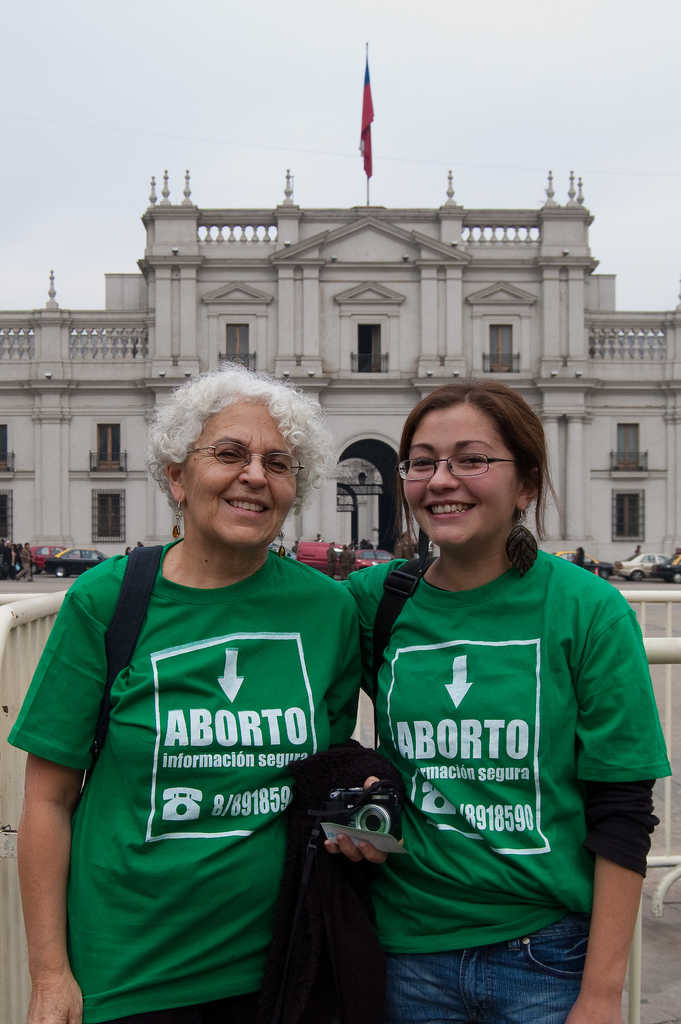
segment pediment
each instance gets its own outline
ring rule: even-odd
[[[336,229],[324,231],[276,253],[271,258],[272,262],[294,262],[309,257],[328,260],[336,256],[347,261],[351,259],[350,253],[355,249],[358,263],[374,259],[377,263],[402,261],[406,253],[411,259],[422,259],[459,264],[470,263],[470,257],[453,247],[417,231],[408,231],[389,222],[368,216],[343,225]],[[381,243],[374,245],[372,239]]]
[[[240,304],[257,305],[270,304],[274,297],[250,285],[234,282],[220,287],[203,295],[201,301],[207,304]]]
[[[405,296],[377,282],[362,282],[362,283],[340,292],[333,296],[334,301],[340,305],[398,305],[405,301]]]
[[[537,302],[537,297],[507,282],[500,281],[475,292],[466,297],[467,303],[475,305],[531,305]]]

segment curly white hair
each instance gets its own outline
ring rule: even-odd
[[[297,486],[296,501],[301,503],[327,472],[331,464],[332,438],[324,423],[319,403],[298,391],[291,385],[279,382],[264,374],[252,372],[236,364],[223,364],[222,369],[201,375],[177,388],[168,399],[157,407],[148,437],[147,468],[167,497],[172,508],[174,503],[165,470],[169,464],[183,464],[190,448],[202,432],[206,419],[230,405],[243,401],[262,403],[267,408],[280,433],[299,459],[303,467],[296,478]]]

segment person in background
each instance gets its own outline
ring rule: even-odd
[[[580,546],[576,549],[574,561],[574,564],[582,568],[585,568],[585,553],[583,547]]]
[[[20,568],[16,575],[16,579],[28,582],[33,582],[33,564],[30,543],[26,543],[17,545],[16,554],[17,558],[18,556]]]
[[[150,435],[148,467],[175,511],[177,541],[166,544],[139,638],[129,665],[113,681],[107,741],[79,800],[107,673],[105,634],[117,601],[127,559],[116,555],[79,577],[68,591],[9,741],[29,752],[19,839],[19,865],[32,983],[28,1024],[114,1024],[252,1024],[286,846],[285,809],[292,795],[288,763],[346,740],[354,728],[360,670],[355,604],[341,586],[311,568],[267,551],[293,505],[302,502],[327,465],[331,443],[317,404],[288,386],[238,367],[228,367],[185,384],[158,410]]]
[[[345,543],[338,557],[339,578],[343,580],[347,579],[348,575],[354,568],[356,560],[354,551]]]
[[[334,543],[332,542],[327,546],[326,555],[328,574],[330,577],[334,578],[336,574],[337,564],[337,556]]]
[[[397,618],[378,670],[377,721],[381,750],[400,770],[409,798],[402,817],[406,856],[389,856],[373,888],[379,936],[387,952],[387,1024],[445,1021],[518,1024],[620,1024],[622,990],[654,818],[651,798],[653,779],[670,774],[640,630],[626,598],[602,580],[540,550],[522,521],[532,506],[540,538],[546,493],[550,488],[542,423],[517,391],[495,382],[470,380],[435,389],[412,410],[402,430],[399,469],[404,513],[440,550]],[[374,620],[386,577],[396,562],[352,573],[348,585],[359,606],[369,678]],[[342,836],[329,850],[380,862],[385,856],[366,844],[357,849]]]

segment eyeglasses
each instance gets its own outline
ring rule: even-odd
[[[457,477],[470,477],[482,475],[488,472],[490,464],[500,462],[514,463],[515,459],[509,459],[490,457],[483,454],[466,454],[439,459],[421,456],[401,461],[398,465],[398,471],[401,479],[425,481],[433,477],[438,463],[446,463],[450,474]]]
[[[245,446],[233,441],[222,441],[215,445],[189,449],[189,453],[210,452],[217,461],[226,466],[243,468],[249,464],[254,457],[260,459],[264,470],[267,474],[275,476],[296,476],[303,467],[294,456],[286,452],[275,451],[267,452],[263,454],[252,452]]]

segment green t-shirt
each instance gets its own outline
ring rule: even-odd
[[[158,575],[132,662],[114,681],[108,739],[74,818],[68,898],[69,947],[72,967],[85,995],[85,1024],[126,1015],[223,998],[258,989],[283,862],[286,822],[282,813],[292,793],[288,763],[348,738],[354,726],[361,672],[356,607],[341,585],[297,562],[270,554],[265,565],[250,578],[226,588],[202,590],[177,585]],[[79,769],[86,769],[105,676],[104,636],[120,590],[125,560],[118,556],[89,571],[69,588],[9,741],[47,760]]]
[[[521,936],[572,912],[591,910],[594,859],[582,846],[586,831],[582,781],[632,781],[668,775],[669,768],[639,628],[628,602],[609,584],[558,558],[540,552],[535,565],[522,579],[514,569],[483,587],[463,592],[445,592],[422,581],[397,618],[379,674],[377,708],[381,748],[401,772],[409,797],[403,818],[404,841],[410,856],[390,857],[373,890],[381,941],[390,953],[431,952],[481,945]],[[366,665],[370,663],[372,628],[385,577],[395,563],[355,572],[348,584],[359,606]]]

